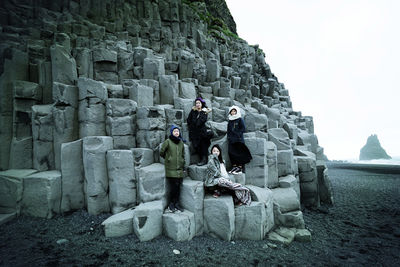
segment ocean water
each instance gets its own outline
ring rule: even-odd
[[[361,164],[377,164],[394,165],[400,165],[400,157],[393,157],[393,158],[389,160],[387,159],[368,160],[346,160],[345,162]]]

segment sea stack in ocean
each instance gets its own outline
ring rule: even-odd
[[[391,158],[381,146],[381,145],[377,136],[377,135],[373,134],[368,137],[366,145],[365,145],[361,148],[360,153],[359,159],[362,160],[384,159],[391,159]]]

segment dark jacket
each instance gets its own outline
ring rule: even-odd
[[[204,108],[200,111],[199,111],[193,107],[187,119],[188,126],[189,130],[189,139],[193,144],[195,147],[199,145],[201,139],[206,137],[206,127],[205,123],[207,122],[208,112],[208,110]]]
[[[227,134],[228,142],[230,143],[234,143],[239,142],[244,143],[244,139],[243,135],[245,131],[245,127],[244,120],[241,118],[239,118],[235,120],[229,120],[227,130]]]
[[[177,144],[172,141],[169,137],[162,145],[160,152],[160,156],[165,159],[165,171],[166,177],[183,178],[184,164],[184,145],[182,141]]]

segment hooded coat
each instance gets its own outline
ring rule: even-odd
[[[162,145],[160,152],[160,156],[165,159],[165,171],[166,177],[177,178],[183,178],[184,166],[185,162],[184,157],[184,144],[182,140],[181,133],[180,134],[179,139],[181,139],[177,144],[169,137]],[[179,128],[173,125],[170,131],[172,136],[172,132],[175,128],[179,129]]]
[[[243,135],[245,131],[245,126],[244,121],[241,117],[241,113],[240,108],[236,106],[232,106],[229,110],[228,120],[229,118],[229,120],[227,128],[227,138],[229,143],[235,143],[237,142],[244,143],[244,139]],[[236,109],[237,114],[232,116],[230,113],[232,109]]]

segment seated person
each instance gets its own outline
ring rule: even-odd
[[[249,189],[239,183],[235,183],[230,180],[227,172],[225,166],[224,162],[222,158],[222,150],[218,145],[214,145],[211,150],[211,155],[209,156],[207,168],[207,174],[205,182],[205,186],[209,188],[215,188],[213,197],[218,197],[220,194],[220,190],[223,189],[230,192],[233,196],[236,204],[239,205],[245,204],[246,205],[251,205],[251,198]]]

